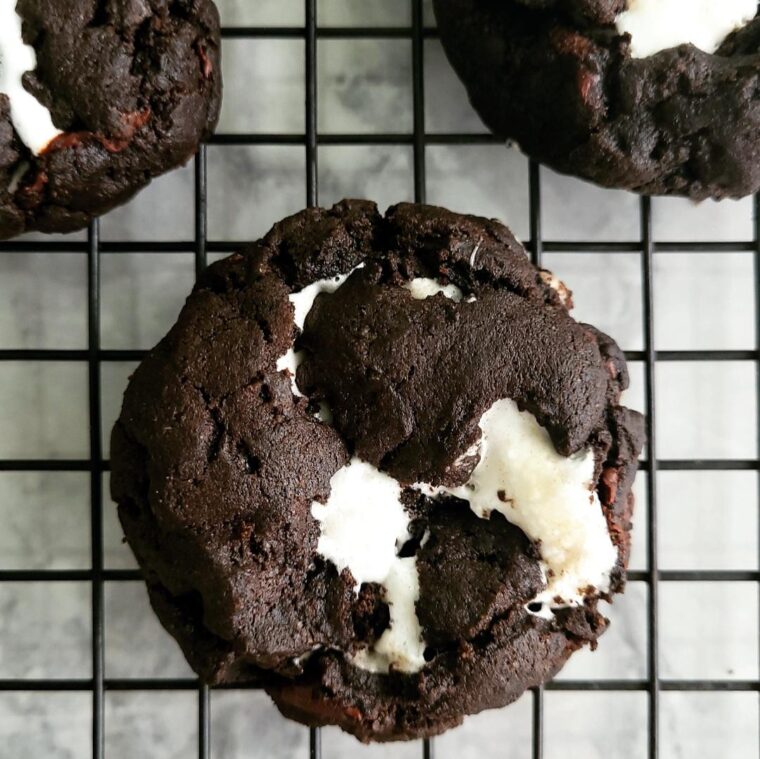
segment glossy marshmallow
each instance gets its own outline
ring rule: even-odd
[[[631,56],[641,59],[679,45],[689,43],[708,53],[714,53],[729,34],[745,25],[756,16],[758,8],[757,0],[629,0],[628,9],[617,16],[616,23],[619,34],[631,34]]]
[[[61,131],[54,126],[49,110],[24,88],[22,81],[24,73],[35,70],[37,62],[34,49],[23,42],[21,20],[15,10],[16,0],[0,0],[0,93],[7,95],[10,103],[11,118],[15,129],[24,144],[38,156]]]

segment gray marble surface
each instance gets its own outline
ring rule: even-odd
[[[659,558],[662,569],[756,570],[758,566],[758,508],[756,472],[660,472],[659,477]],[[658,350],[752,349],[755,343],[752,258],[748,253],[691,254],[675,252],[654,256],[655,339]],[[662,362],[657,365],[658,455],[663,458],[756,458],[756,371],[752,362],[705,362]],[[660,587],[659,667],[664,678],[756,679],[758,675],[758,593],[755,583],[662,583]],[[0,473],[0,569],[81,569],[90,566],[89,482],[87,473]],[[0,584],[0,678],[81,678],[91,676],[90,587],[85,583]],[[322,40],[319,44],[319,129],[331,133],[410,132],[412,124],[411,45],[405,40]],[[67,362],[3,362],[0,371],[0,458],[88,458],[86,366]],[[0,254],[0,348],[86,348],[86,260],[79,254],[7,254]],[[288,146],[214,147],[209,148],[209,234],[216,240],[248,240],[266,231],[273,221],[304,206],[304,150]],[[102,261],[102,347],[109,349],[149,348],[170,327],[193,281],[193,259],[189,253],[104,255]],[[225,132],[303,132],[304,46],[301,40],[225,40],[226,99],[220,129]],[[504,219],[523,239],[528,236],[528,162],[518,151],[497,145],[429,146],[426,151],[428,199],[452,208]],[[646,757],[647,698],[643,692],[562,693],[545,695],[545,757],[628,759]],[[757,693],[666,693],[661,698],[662,758],[671,759],[755,758],[758,744]],[[183,759],[195,756],[197,709],[195,694],[160,691],[106,694],[106,758],[112,759]],[[575,290],[576,315],[612,333],[627,351],[643,349],[641,268],[638,254],[554,253],[544,259]],[[16,759],[84,759],[90,756],[91,696],[87,693],[0,693],[0,758]],[[155,621],[141,583],[107,583],[105,591],[105,663],[107,677],[183,678],[191,674],[178,648]],[[543,170],[543,231],[546,239],[636,241],[639,236],[638,199]],[[306,757],[308,731],[281,718],[262,693],[232,690],[212,693],[211,742],[213,759]],[[381,206],[413,198],[413,153],[408,145],[324,146],[319,151],[320,201],[328,204],[347,195],[375,198]],[[193,234],[193,174],[192,165],[158,180],[130,204],[102,219],[102,236],[108,240],[190,240]],[[559,677],[636,680],[647,677],[647,586],[636,581],[608,612],[613,624],[595,653],[579,653]],[[531,754],[531,695],[509,708],[479,715],[435,743],[441,759],[528,759]],[[655,239],[748,241],[753,235],[752,200],[694,205],[685,200],[653,200]],[[426,128],[428,132],[483,132],[436,40],[425,40]],[[319,0],[319,19],[325,25],[407,26],[411,17],[409,0]],[[226,24],[297,25],[304,22],[301,0],[221,0]],[[421,756],[417,744],[365,748],[335,729],[323,731],[325,759]],[[102,431],[106,439],[133,363],[102,365]],[[105,566],[116,569],[135,567],[109,502],[103,512]],[[640,475],[632,568],[646,569],[645,475]],[[644,407],[643,366],[632,361],[629,405]]]

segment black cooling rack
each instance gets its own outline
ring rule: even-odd
[[[647,744],[649,759],[661,757],[659,734],[659,702],[662,691],[760,691],[760,680],[661,680],[658,668],[658,581],[760,582],[760,571],[662,571],[658,570],[657,531],[657,470],[760,470],[759,459],[665,460],[657,459],[655,375],[656,361],[754,361],[760,388],[760,195],[754,198],[754,239],[741,242],[657,242],[653,239],[651,199],[640,199],[640,238],[638,242],[574,242],[542,239],[541,179],[538,166],[531,161],[529,169],[530,240],[525,244],[535,264],[541,264],[543,252],[639,253],[642,275],[644,350],[626,352],[629,360],[644,362],[645,397],[649,443],[640,469],[646,472],[647,570],[629,572],[629,579],[646,583],[649,589],[647,612],[647,679],[557,681],[532,691],[532,759],[543,758],[543,691],[641,691],[648,695]],[[216,134],[211,145],[293,145],[305,148],[305,200],[308,205],[319,204],[318,149],[320,145],[407,145],[413,149],[414,197],[418,203],[426,200],[426,147],[432,145],[468,145],[500,142],[490,134],[425,133],[424,40],[437,37],[437,31],[423,24],[423,0],[412,0],[412,27],[317,27],[317,0],[305,0],[305,25],[301,27],[224,27],[224,39],[305,39],[306,114],[305,134]],[[74,361],[88,364],[90,458],[82,460],[0,460],[0,471],[78,471],[90,474],[91,540],[91,568],[87,570],[0,570],[0,582],[87,582],[92,584],[92,677],[83,679],[0,679],[0,692],[81,691],[92,693],[92,759],[104,758],[104,696],[106,691],[198,691],[198,759],[210,759],[210,690],[193,679],[106,679],[104,668],[104,582],[140,580],[138,570],[106,570],[103,560],[103,473],[109,469],[101,434],[101,362],[138,361],[145,351],[100,349],[100,264],[102,255],[136,252],[164,253],[175,252],[194,253],[196,274],[205,270],[208,253],[232,253],[245,243],[210,241],[207,236],[207,190],[206,147],[195,158],[195,240],[175,242],[101,242],[98,221],[91,223],[86,241],[13,241],[0,244],[0,252],[86,252],[88,264],[88,346],[86,350],[0,350],[0,361]],[[654,351],[653,255],[658,252],[699,253],[746,252],[754,261],[756,348],[752,350]],[[409,134],[317,134],[317,39],[408,39],[412,48],[413,133]],[[322,757],[320,729],[310,729],[309,759]],[[434,741],[420,741],[420,756],[433,759]]]

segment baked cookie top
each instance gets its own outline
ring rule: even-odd
[[[533,9],[547,10],[573,17],[579,20],[589,20],[600,23],[612,23],[620,12],[625,10],[628,0],[517,0],[520,4]]]
[[[199,142],[210,135],[218,119],[222,89],[218,14],[211,0],[106,0],[9,0],[0,5],[0,240],[28,231],[65,232],[84,227],[94,217],[124,202],[155,176],[187,161],[196,152]]]
[[[441,37],[449,59],[466,86],[472,103],[491,131],[516,141],[528,155],[557,169],[608,186],[645,193],[685,195],[696,199],[746,196],[760,189],[760,19],[756,0],[717,0],[695,3],[686,14],[681,0],[566,0],[434,0]]]
[[[336,723],[363,739],[387,740],[435,734],[484,708],[503,705],[555,673],[574,649],[595,641],[606,625],[596,603],[622,589],[628,556],[632,481],[643,436],[640,416],[618,404],[628,379],[622,354],[609,338],[569,316],[570,292],[549,273],[533,267],[516,239],[499,223],[424,206],[398,205],[381,217],[371,202],[345,201],[330,210],[310,209],[283,221],[249,250],[214,265],[203,275],[172,330],[136,370],[112,437],[112,490],[126,534],[146,575],[154,606],[198,673],[209,682],[254,681],[266,687],[284,713],[311,724]]]

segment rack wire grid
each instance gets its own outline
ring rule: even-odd
[[[305,129],[303,133],[218,133],[194,160],[194,240],[113,242],[101,238],[99,222],[92,223],[86,237],[21,239],[0,244],[0,256],[74,252],[86,256],[87,349],[31,348],[0,350],[0,366],[30,362],[66,362],[87,367],[89,457],[80,459],[50,458],[6,458],[0,462],[0,473],[79,473],[89,478],[90,569],[3,569],[0,573],[0,592],[11,585],[80,583],[91,586],[91,677],[81,678],[0,678],[0,700],[9,693],[91,693],[91,750],[93,759],[106,757],[106,693],[180,691],[197,695],[197,757],[203,759],[211,757],[211,701],[209,689],[190,677],[164,679],[107,676],[105,665],[105,585],[140,581],[137,569],[112,569],[104,566],[104,475],[108,470],[102,430],[102,368],[113,362],[137,362],[145,351],[101,348],[101,267],[104,257],[143,253],[194,255],[196,275],[203,271],[211,255],[232,253],[242,243],[208,239],[209,195],[208,150],[231,146],[291,146],[305,151],[304,203],[314,206],[319,202],[318,156],[322,146],[405,146],[412,151],[414,201],[427,201],[426,156],[430,147],[498,144],[498,140],[486,133],[426,132],[426,85],[424,63],[427,43],[437,44],[437,33],[423,0],[400,0],[411,3],[411,26],[318,26],[316,0],[304,0],[303,26],[227,26],[222,30],[225,46],[234,40],[293,40],[304,43]],[[748,712],[744,707],[741,726],[753,748],[744,743],[742,756],[757,755],[758,663],[746,663],[747,677],[665,679],[660,672],[661,587],[665,583],[739,583],[750,613],[756,616],[759,573],[756,554],[752,565],[742,569],[661,569],[658,551],[658,473],[745,472],[756,480],[759,463],[756,452],[748,458],[658,458],[656,370],[664,361],[693,368],[701,362],[733,362],[752,368],[750,384],[756,380],[760,356],[760,198],[753,198],[753,237],[742,240],[656,241],[653,229],[653,204],[647,196],[636,200],[639,234],[636,241],[545,240],[542,231],[542,169],[530,161],[527,177],[530,239],[525,243],[535,264],[541,264],[547,254],[626,254],[637,257],[641,280],[642,349],[626,351],[629,361],[643,368],[643,399],[649,442],[641,463],[643,487],[637,510],[646,542],[644,568],[629,572],[631,582],[646,585],[646,676],[638,678],[560,679],[525,696],[530,702],[530,744],[518,755],[535,759],[556,754],[545,749],[546,692],[641,693],[645,699],[645,741],[630,755],[651,757],[712,756],[713,748],[688,752],[661,741],[661,699],[669,693],[743,693],[755,703]],[[668,253],[738,254],[751,260],[753,298],[742,311],[753,321],[754,348],[655,350],[655,273],[657,257]],[[318,44],[323,41],[394,40],[411,46],[412,133],[321,133],[318,129]],[[323,756],[320,729],[312,729],[302,753],[313,759]],[[22,754],[4,735],[0,756],[18,759]],[[435,754],[433,740],[420,742],[418,754],[429,759]],[[757,399],[746,411],[757,436]],[[388,747],[385,756],[410,756],[408,747]],[[493,755],[512,756],[507,740]],[[251,745],[248,757],[265,756],[268,752]],[[0,637],[0,664],[9,641]],[[714,509],[731,509],[732,503],[715,503]],[[611,745],[606,756],[620,755]],[[15,434],[13,428],[2,431],[4,436]],[[0,737],[4,731],[0,707]],[[749,539],[756,549],[756,534]]]

